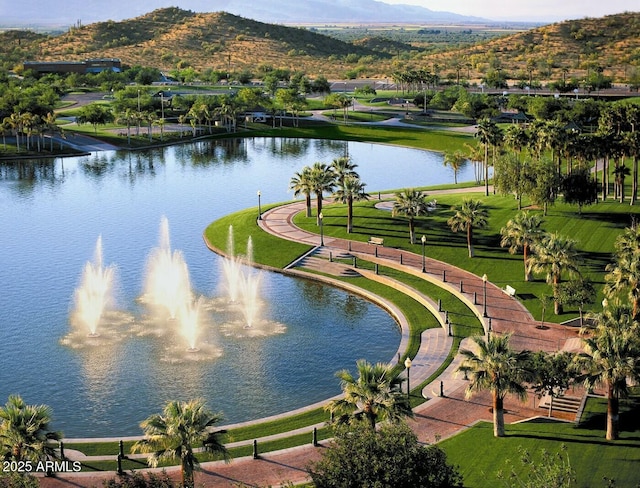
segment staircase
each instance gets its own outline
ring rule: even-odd
[[[561,396],[553,399],[553,411],[558,411],[572,413],[577,414],[580,408],[583,400],[579,397],[565,396]],[[545,395],[541,400],[538,406],[540,408],[545,408],[548,412],[551,397],[549,395]]]

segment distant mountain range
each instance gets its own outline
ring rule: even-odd
[[[427,22],[440,23],[463,22],[486,22],[486,19],[464,16],[448,12],[434,11],[427,8],[409,5],[392,5],[373,0],[182,0],[138,0],[134,2],[127,0],[111,0],[107,2],[99,0],[24,0],[14,9],[0,12],[0,23],[4,26],[13,25],[72,25],[79,21],[84,24],[99,21],[114,20],[116,21],[141,15],[159,8],[174,6],[177,2],[180,8],[202,13],[223,11],[262,22],[277,23],[347,23],[351,22],[366,23],[394,23]]]

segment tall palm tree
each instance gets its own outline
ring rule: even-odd
[[[473,230],[476,228],[480,229],[488,226],[488,214],[486,209],[482,208],[482,201],[471,199],[464,199],[462,205],[452,207],[454,214],[447,222],[453,232],[463,231],[466,232],[468,250],[470,258],[474,257],[473,236]]]
[[[594,316],[596,327],[592,330],[585,331],[590,335],[584,340],[585,353],[581,356],[587,370],[584,380],[586,388],[591,388],[597,385],[603,385],[607,393],[608,401],[606,439],[611,440],[619,439],[619,398],[628,396],[629,390],[628,380],[640,381],[640,326],[637,320],[633,320],[630,308],[617,302],[606,305],[602,313]]]
[[[454,184],[458,184],[457,177],[458,173],[461,168],[466,160],[464,153],[458,150],[453,152],[446,152],[444,158],[443,162],[444,166],[450,166],[454,173]]]
[[[358,378],[354,377],[348,370],[337,371],[336,375],[341,381],[344,397],[330,402],[325,408],[333,414],[338,414],[337,422],[347,422],[364,418],[369,424],[371,428],[375,429],[376,423],[381,420],[395,422],[405,417],[413,415],[407,395],[400,390],[402,381],[399,377],[392,374],[391,367],[382,363],[372,364],[363,359],[357,361]]]
[[[366,184],[361,181],[357,175],[350,175],[345,177],[341,185],[334,194],[337,201],[347,204],[347,233],[351,233],[353,229],[353,205],[354,201],[360,201],[369,199],[370,195],[365,192],[365,188]]]
[[[27,405],[19,395],[10,395],[4,407],[0,407],[0,457],[17,461],[30,461],[35,462],[57,457],[52,441],[59,441],[62,437],[62,433],[49,430],[49,425],[51,421],[51,408],[45,405]]]
[[[409,220],[410,243],[415,244],[415,218],[424,215],[428,214],[428,206],[426,200],[426,194],[414,189],[407,189],[395,193],[396,200],[393,205],[392,212],[392,216],[406,216]]]
[[[605,293],[610,297],[626,293],[632,305],[632,310],[633,316],[636,320],[640,319],[640,226],[637,222],[630,227],[626,228],[623,233],[616,238],[615,246],[616,250],[614,263],[607,265],[606,269],[608,273],[605,277],[606,282],[605,289]]]
[[[294,191],[294,198],[302,194],[305,196],[306,202],[306,216],[311,218],[311,195],[314,190],[311,175],[311,169],[309,166],[305,166],[300,172],[296,172],[291,179],[289,188]]]
[[[162,414],[153,414],[140,424],[145,434],[145,438],[135,443],[132,447],[132,452],[140,452],[151,453],[148,459],[149,466],[156,467],[161,459],[172,459],[179,458],[181,463],[182,487],[194,487],[194,471],[199,464],[194,451],[194,446],[201,444],[207,452],[221,454],[227,461],[229,453],[219,438],[225,431],[215,431],[211,430],[221,419],[222,415],[212,413],[206,406],[204,400],[197,399],[185,402],[179,401],[169,401],[165,406]]]
[[[562,314],[562,305],[559,299],[558,286],[561,281],[562,274],[565,270],[571,275],[579,274],[580,257],[576,248],[576,241],[561,235],[557,232],[544,234],[542,238],[533,244],[532,249],[534,253],[529,259],[528,267],[530,272],[539,273],[546,273],[546,282],[552,285],[554,298],[554,310],[556,315]]]
[[[330,166],[331,169],[334,173],[337,185],[340,187],[342,186],[345,178],[349,176],[354,176],[359,177],[359,176],[355,169],[358,165],[352,162],[351,158],[348,156],[342,156],[333,160]]]
[[[483,337],[474,337],[474,341],[477,351],[462,349],[460,351],[464,358],[458,370],[470,375],[470,381],[466,390],[467,399],[477,392],[487,390],[492,393],[494,433],[495,438],[505,436],[504,419],[504,400],[507,394],[513,394],[523,401],[528,395],[523,383],[533,378],[528,367],[531,352],[527,351],[516,352],[509,347],[510,334],[502,336],[493,334],[485,341]]]
[[[532,277],[532,273],[527,266],[529,251],[531,247],[541,236],[541,225],[542,221],[540,216],[536,214],[532,214],[527,211],[521,211],[514,218],[509,220],[505,226],[501,230],[502,239],[500,244],[502,247],[509,246],[509,253],[514,254],[522,248],[524,261],[525,277],[525,281],[530,281]]]
[[[478,122],[476,136],[484,148],[484,174],[485,196],[489,196],[489,147],[492,147],[495,155],[495,150],[502,140],[502,132],[495,122],[485,117]]]
[[[310,176],[313,190],[316,195],[317,207],[317,222],[319,226],[319,217],[322,211],[322,206],[323,194],[326,192],[332,192],[335,187],[335,175],[331,169],[327,164],[320,162],[315,162],[311,168]]]

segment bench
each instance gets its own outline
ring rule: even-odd
[[[384,238],[376,237],[370,237],[368,241],[368,244],[371,244],[383,246],[384,244]]]
[[[516,294],[516,290],[512,287],[510,285],[506,285],[504,289],[502,291],[508,295],[512,297],[514,297]]]

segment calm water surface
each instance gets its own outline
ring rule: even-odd
[[[147,313],[140,301],[146,257],[158,241],[160,218],[165,215],[169,219],[172,248],[182,250],[189,269],[194,292],[214,301],[221,296],[221,260],[203,246],[202,232],[210,222],[230,212],[257,205],[257,190],[261,191],[263,205],[292,199],[287,185],[294,172],[316,161],[328,162],[349,153],[369,191],[450,182],[453,176],[436,153],[362,143],[262,138],[199,143],[134,153],[105,152],[83,157],[0,165],[0,403],[13,393],[21,394],[28,403],[46,403],[54,410],[55,427],[69,437],[140,435],[139,422],[162,407],[167,400],[204,397],[213,410],[223,412],[227,423],[252,419],[287,411],[340,393],[335,371],[353,367],[357,358],[385,362],[393,359],[400,337],[396,324],[385,312],[367,301],[335,289],[270,273],[262,273],[263,319],[286,325],[284,333],[255,337],[228,337],[219,331],[217,314],[209,314],[202,340],[221,349],[222,357],[207,361],[184,360],[174,354],[177,339],[172,335],[156,336],[123,326],[120,341],[107,347],[72,348],[62,342],[69,332],[73,297],[84,263],[92,257],[97,237],[102,235],[105,263],[117,267],[117,308],[137,322]],[[471,168],[458,175],[460,180],[472,180]]]

